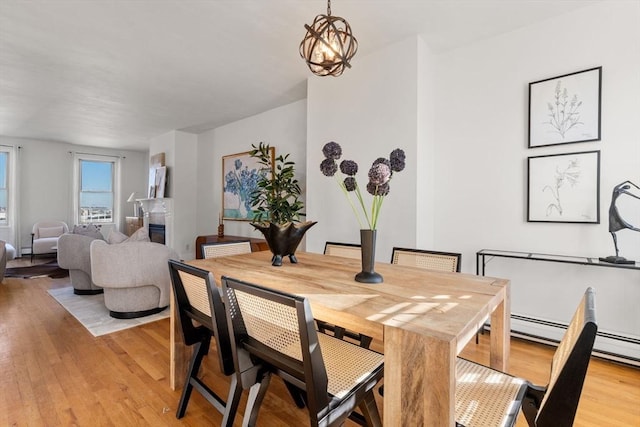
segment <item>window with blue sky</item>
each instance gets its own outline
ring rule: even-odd
[[[114,162],[108,161],[80,160],[79,207],[80,223],[113,222],[114,192]]]

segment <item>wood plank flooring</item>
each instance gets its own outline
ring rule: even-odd
[[[53,287],[69,286],[68,279],[18,279],[6,278],[0,286],[0,426],[190,426],[219,425],[221,417],[198,393],[194,391],[185,417],[179,421],[174,416],[180,392],[169,389],[168,356],[169,319],[95,338],[45,291]],[[640,426],[640,370],[594,358],[590,365],[575,425],[580,426]],[[553,348],[513,339],[510,372],[540,384],[546,384]],[[265,400],[258,422],[260,426],[299,426],[308,425],[306,412],[295,407],[280,380],[275,377]],[[209,356],[203,369],[205,380],[221,395],[226,396],[228,380],[218,374],[215,358]],[[488,363],[488,340],[486,335],[480,337],[480,344],[470,343],[462,355],[478,362]],[[524,417],[520,416],[517,426],[526,426]],[[237,416],[236,425],[241,425],[241,416]],[[241,404],[244,410],[245,395]]]

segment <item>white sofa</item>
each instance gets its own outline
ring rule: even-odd
[[[104,289],[104,297],[105,305],[113,318],[136,318],[156,313],[165,309],[169,304],[171,296],[171,283],[168,265],[168,259],[178,259],[177,253],[169,247],[158,243],[141,241],[135,241],[111,244],[101,240],[93,240],[90,245],[91,274],[94,283]]]
[[[102,293],[103,289],[95,284],[92,279],[91,263],[90,256],[90,248],[91,242],[97,239],[103,240],[100,234],[94,235],[87,235],[71,233],[66,233],[58,238],[58,252],[57,254],[58,264],[61,268],[68,269],[72,286],[75,294],[82,295],[88,295]]]

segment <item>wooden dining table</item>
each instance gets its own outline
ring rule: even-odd
[[[360,260],[303,252],[297,253],[298,264],[290,264],[287,259],[280,268],[271,266],[271,252],[265,251],[227,257],[188,261],[193,265],[212,272],[217,285],[221,286],[221,277],[226,276],[308,297],[315,317],[374,337],[372,348],[385,352],[383,418],[385,426],[454,426],[455,416],[456,357],[489,317],[491,322],[490,347],[490,367],[507,372],[509,362],[510,306],[510,284],[508,280],[458,273],[441,272],[413,267],[376,263],[374,269],[384,277],[382,284],[368,284],[356,282],[353,277],[361,270]],[[181,387],[187,365],[187,355],[172,306],[171,323],[171,385],[173,389]]]

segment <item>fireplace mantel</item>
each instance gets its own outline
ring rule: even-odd
[[[170,198],[150,198],[148,199],[137,199],[142,208],[143,214],[143,223],[146,228],[149,229],[149,224],[154,224],[165,225],[165,245],[173,248],[173,205],[173,200]]]

